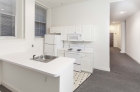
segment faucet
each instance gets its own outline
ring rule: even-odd
[[[33,55],[33,59],[35,59],[35,56],[37,55]]]

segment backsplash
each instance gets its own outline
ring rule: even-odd
[[[94,42],[72,42],[64,41],[64,48],[69,48],[69,45],[72,44],[84,44],[86,48],[94,48]]]

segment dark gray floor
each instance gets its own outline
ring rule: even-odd
[[[1,85],[0,86],[0,91],[3,92],[13,92],[9,90],[8,89]]]
[[[111,48],[110,51],[111,55],[110,60],[111,58],[111,72],[108,72],[96,70],[95,69],[93,75],[88,78],[75,92],[140,92],[140,65],[137,63],[135,61],[125,54],[120,54],[119,52],[121,51],[117,48]]]

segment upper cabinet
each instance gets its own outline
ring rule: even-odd
[[[51,27],[50,29],[50,33],[61,33],[61,27]]]
[[[68,33],[76,33],[76,31],[75,26],[69,26],[68,29]]]
[[[76,26],[76,33],[84,34],[83,33],[83,26]]]
[[[68,33],[76,33],[83,34],[83,28],[82,30],[83,26],[69,26],[68,29]]]
[[[87,26],[83,26],[83,37],[84,41],[93,41],[93,30],[94,32],[93,27],[92,25],[85,25]]]
[[[84,25],[82,26],[73,26],[59,27],[51,27],[50,29],[50,33],[61,33],[61,40],[67,41],[68,39],[68,34],[77,34],[75,33],[80,34],[82,35],[82,40],[80,41],[86,41],[84,42],[93,41],[93,35],[94,37],[93,33],[94,29],[93,30],[93,25]]]
[[[67,37],[68,31],[68,27],[62,27],[61,34],[61,40],[67,41],[67,39],[68,35]]]

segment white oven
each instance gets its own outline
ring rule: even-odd
[[[78,34],[76,33],[74,34],[68,34],[68,41],[83,41],[83,37],[82,34]]]
[[[80,72],[81,72],[81,61],[82,57],[81,59],[82,54],[80,53],[72,52],[66,51],[65,53],[65,57],[73,58],[77,60],[76,61],[74,65],[74,70]]]

